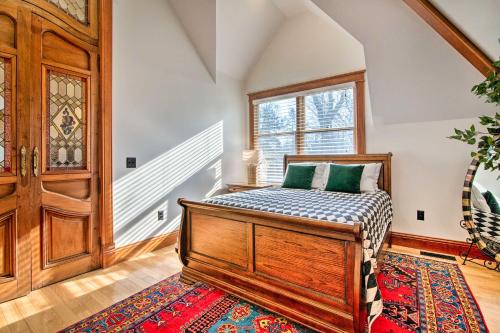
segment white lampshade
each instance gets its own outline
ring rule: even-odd
[[[244,150],[242,154],[242,160],[247,164],[258,164],[261,162],[262,158],[262,151],[258,150]]]

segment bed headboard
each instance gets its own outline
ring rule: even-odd
[[[284,173],[289,163],[318,162],[323,162],[343,164],[359,164],[378,163],[382,163],[382,166],[378,182],[379,188],[382,189],[391,195],[391,161],[392,153],[388,153],[384,154],[363,154],[341,155],[284,155]]]

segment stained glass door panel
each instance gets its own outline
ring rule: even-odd
[[[17,198],[16,188],[19,179],[14,175],[15,170],[13,164],[12,155],[14,132],[15,131],[13,119],[15,115],[13,111],[13,69],[15,62],[14,57],[0,55],[0,302],[14,297],[19,290],[16,279],[20,278],[17,267],[19,263],[16,258],[16,251],[19,247],[17,233],[18,225]]]
[[[11,82],[12,72],[12,61],[8,58],[0,57],[0,173],[11,172],[11,135],[12,137],[11,128],[11,106],[12,86]]]
[[[82,23],[87,24],[88,22],[88,0],[45,0],[57,7],[68,15],[72,17]]]
[[[87,170],[87,111],[88,103],[87,99],[88,83],[88,78],[65,73],[56,69],[47,69],[47,73],[46,77],[47,83],[47,107],[45,119],[46,137],[46,166],[45,171],[49,171],[53,172],[71,170]]]

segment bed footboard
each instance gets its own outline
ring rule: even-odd
[[[364,324],[360,317],[361,297],[361,266],[362,256],[360,224],[356,223],[352,225],[326,222],[242,209],[218,206],[180,199],[179,204],[184,208],[179,237],[179,255],[183,265],[181,279],[186,282],[203,281],[322,332],[358,332]]]

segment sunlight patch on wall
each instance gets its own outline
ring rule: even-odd
[[[223,120],[201,132],[114,182],[113,187],[115,243],[120,246],[176,230],[181,217],[168,212],[169,202],[174,203],[177,198],[169,198],[168,196],[173,190],[209,165],[214,174],[213,180],[219,181],[222,173],[222,163],[220,159],[214,164],[214,160],[221,157],[223,152]],[[158,221],[158,210],[164,210],[165,220]]]
[[[219,160],[209,167],[208,169],[212,174],[213,178],[215,182],[213,186],[210,190],[210,191],[206,193],[205,198],[208,198],[213,196],[217,194],[222,188],[222,161],[220,158]]]

